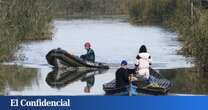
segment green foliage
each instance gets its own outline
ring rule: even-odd
[[[130,0],[50,0],[52,3],[53,15],[56,17],[65,17],[82,16],[87,16],[104,15],[117,15],[126,14],[128,13],[129,1]]]
[[[173,10],[174,12],[175,6],[173,0],[133,0],[131,3],[129,10],[129,14],[132,21],[136,23],[138,22],[147,23],[160,23],[165,21],[173,15]]]
[[[14,52],[18,47],[17,43],[18,44],[26,40],[36,40],[45,39],[49,38],[50,34],[49,29],[49,24],[51,20],[52,16],[50,14],[50,3],[49,1],[41,0],[1,0],[0,3],[0,15],[1,13],[0,20],[0,61],[4,60],[11,59],[12,56]]]
[[[195,56],[196,59],[200,61],[196,61],[197,64],[201,66],[204,71],[208,71],[208,29],[208,11],[206,10],[204,10],[200,13],[202,13],[197,21],[193,21],[195,22],[191,25],[190,33],[190,37],[185,37],[185,44],[187,45],[184,45],[184,51],[191,55]]]

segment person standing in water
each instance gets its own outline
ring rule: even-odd
[[[85,61],[88,61],[95,62],[95,54],[93,50],[92,48],[91,50],[91,44],[88,42],[87,41],[84,45],[84,46],[87,51],[87,53],[83,55],[82,55],[79,57]]]
[[[141,78],[145,80],[149,80],[150,76],[150,66],[152,63],[151,57],[149,53],[148,54],[147,49],[145,45],[143,45],[140,47],[139,54],[136,56],[136,60],[135,67],[136,65],[136,69],[135,73],[136,71],[136,76],[139,78]]]

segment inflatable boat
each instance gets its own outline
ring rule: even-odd
[[[59,48],[58,49],[54,49],[48,52],[48,55],[47,53],[46,58],[48,63],[56,68],[71,67],[81,67],[94,68],[109,69],[109,66],[107,64],[98,62],[93,62],[85,61],[78,57],[67,52],[66,51]]]

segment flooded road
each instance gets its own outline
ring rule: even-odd
[[[153,67],[158,69],[167,70],[178,70],[175,68],[187,68],[192,66],[183,55],[177,55],[177,50],[180,49],[180,43],[176,39],[177,35],[175,33],[169,32],[159,27],[149,26],[134,26],[128,23],[118,19],[114,20],[107,19],[105,20],[86,20],[55,20],[53,23],[54,29],[52,30],[54,34],[52,40],[48,40],[44,41],[36,42],[25,43],[20,46],[23,48],[16,53],[17,60],[5,64],[15,64],[22,65],[22,68],[27,69],[32,68],[36,72],[30,81],[29,85],[18,85],[19,89],[15,89],[10,81],[7,81],[10,79],[4,77],[6,73],[1,73],[4,80],[9,83],[2,85],[3,86],[1,90],[4,94],[15,95],[101,95],[105,93],[102,89],[102,85],[114,79],[116,70],[119,66],[119,64],[122,59],[126,59],[132,67],[139,48],[142,44],[146,45],[153,59]],[[60,48],[64,49],[73,54],[78,55],[85,53],[83,46],[84,41],[90,41],[95,52],[96,56],[96,61],[108,63],[111,67],[108,71],[94,72],[88,72],[84,74],[79,73],[67,74],[66,77],[60,78],[60,82],[55,84],[54,85],[53,80],[50,79],[53,77],[53,72],[51,66],[47,64],[45,57],[46,54],[52,49],[60,47]],[[178,81],[181,73],[174,74],[174,77],[168,77],[168,72],[161,72],[170,79],[175,85],[171,91],[175,93],[189,93],[204,94],[208,93],[208,90],[204,90],[204,92],[199,92],[200,88],[194,91],[184,88],[188,88],[187,84],[181,85],[182,82]],[[23,81],[28,77],[23,75],[22,79],[17,80]],[[86,87],[90,88],[90,93],[86,93]],[[186,83],[190,83],[188,79]],[[199,81],[196,86],[200,84]],[[186,76],[182,77],[186,79]],[[29,74],[31,72],[26,72]],[[181,86],[177,85],[180,84]]]

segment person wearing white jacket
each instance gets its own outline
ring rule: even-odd
[[[148,80],[150,76],[150,72],[149,71],[151,70],[149,70],[151,63],[152,65],[152,60],[150,54],[148,53],[145,45],[142,45],[140,48],[139,53],[136,58],[136,64],[135,62],[136,70],[136,76],[141,78],[146,79]]]

